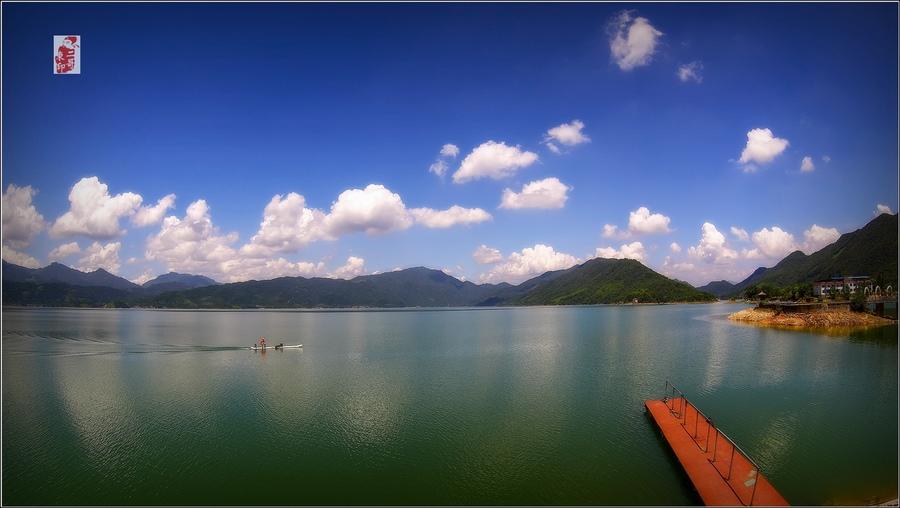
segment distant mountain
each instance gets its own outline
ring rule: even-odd
[[[373,275],[360,276],[351,280],[320,278],[286,277],[263,281],[252,281],[206,287],[164,294],[145,303],[155,307],[176,308],[328,308],[347,307],[403,307],[462,306],[477,305],[508,286],[487,284],[481,285],[461,281],[441,271],[419,267]]]
[[[209,286],[219,284],[216,281],[208,277],[198,275],[182,274],[174,272],[161,275],[142,284],[145,294],[157,295],[166,292],[190,289]]]
[[[759,268],[745,280],[735,285],[735,293],[739,293],[745,289],[754,285],[763,283],[781,287],[799,283],[805,283],[838,275],[867,275],[882,281],[884,285],[889,284],[897,285],[898,227],[898,214],[881,214],[861,229],[841,235],[837,241],[810,255],[795,251],[771,268]]]
[[[62,278],[76,282],[102,277],[120,279],[105,272],[87,274],[59,265],[33,270],[4,263],[3,303],[8,305],[81,306],[131,306],[161,308],[330,308],[353,307],[428,307],[606,303],[630,302],[635,298],[642,302],[709,301],[714,296],[696,290],[685,283],[669,279],[632,260],[595,259],[570,269],[547,272],[515,286],[507,283],[493,284],[477,284],[457,279],[441,271],[421,267],[358,277],[350,280],[321,278],[284,277],[271,280],[221,284],[205,277],[169,273],[141,286],[112,280],[121,287],[105,287],[58,281]],[[194,284],[201,286],[188,289],[166,290],[178,284]]]
[[[4,275],[2,297],[4,305],[56,307],[128,307],[133,297],[133,292],[109,287],[74,285],[56,282],[21,282],[7,280]]]
[[[114,275],[101,268],[91,272],[83,272],[55,262],[43,268],[31,269],[9,263],[4,260],[2,264],[3,276],[4,281],[46,283],[61,283],[79,286],[100,286],[123,290],[138,290],[140,286],[120,277]]]
[[[517,304],[534,305],[607,304],[611,303],[630,302],[636,299],[640,302],[687,302],[710,301],[716,299],[710,294],[699,291],[686,283],[672,280],[648,268],[636,260],[624,260],[596,258],[564,271],[548,281],[540,284],[524,295],[514,300]]]
[[[696,288],[700,291],[709,293],[719,298],[727,297],[737,292],[736,285],[725,280],[711,282],[703,286]]]

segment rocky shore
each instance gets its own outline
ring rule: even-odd
[[[730,320],[766,326],[779,326],[799,328],[833,328],[882,326],[896,323],[896,321],[866,313],[832,309],[807,312],[779,312],[773,309],[748,308],[729,315]]]

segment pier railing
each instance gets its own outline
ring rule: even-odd
[[[755,497],[756,489],[761,472],[759,465],[745,452],[706,415],[687,399],[683,392],[666,380],[664,401],[671,414],[677,418],[684,429],[736,495],[743,505],[752,506]]]

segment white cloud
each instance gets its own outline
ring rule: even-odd
[[[747,256],[753,258],[763,257],[775,259],[780,259],[790,253],[797,249],[793,235],[783,230],[777,226],[770,228],[764,228],[752,234],[752,240],[756,248],[751,250],[746,253]]]
[[[28,247],[35,236],[45,228],[45,222],[43,216],[38,212],[32,201],[37,192],[30,186],[18,187],[13,184],[9,184],[6,191],[2,195],[2,234],[2,244],[13,249],[22,249]]]
[[[481,265],[490,265],[503,260],[503,256],[498,249],[493,248],[483,244],[481,244],[472,254],[472,258],[477,263]]]
[[[556,209],[563,208],[568,198],[567,192],[571,189],[554,177],[541,180],[531,182],[523,186],[521,192],[516,192],[508,188],[504,189],[500,208],[511,209],[524,209],[528,208],[545,209]]]
[[[81,249],[77,242],[70,242],[58,246],[50,251],[47,258],[51,261],[58,261],[68,257],[74,254],[80,253]]]
[[[802,160],[800,168],[801,172],[810,172],[814,171],[815,167],[811,156],[805,156]]]
[[[652,60],[659,38],[664,34],[652,26],[646,18],[641,17],[633,18],[631,11],[623,11],[616,16],[610,25],[610,35],[609,44],[612,57],[621,70],[629,71],[637,67],[648,65]]]
[[[615,238],[620,235],[618,229],[617,225],[608,224],[604,224],[603,229],[602,236],[605,238]]]
[[[141,285],[156,277],[149,271],[145,271],[139,276],[131,280],[134,284]]]
[[[637,241],[626,244],[622,244],[618,250],[612,247],[600,247],[595,250],[595,257],[617,259],[633,259],[644,262],[646,256],[646,252],[642,243]]]
[[[569,254],[555,251],[553,247],[537,243],[534,247],[525,248],[520,252],[514,252],[487,273],[481,275],[480,280],[484,282],[507,282],[516,284],[540,274],[549,271],[568,268],[578,263],[579,259]]]
[[[84,256],[78,261],[78,268],[83,271],[88,272],[99,269],[103,269],[113,274],[117,273],[121,265],[119,259],[120,242],[113,242],[103,245],[96,241],[84,250]]]
[[[546,134],[545,142],[554,153],[559,153],[559,148],[554,144],[550,142],[553,141],[566,146],[573,146],[584,143],[590,142],[590,138],[582,132],[585,125],[582,121],[576,119],[567,124],[565,123],[549,129]]]
[[[822,156],[822,159],[826,164],[831,162],[832,158],[828,155],[827,154]]]
[[[546,147],[552,152],[555,154],[561,154],[561,149],[555,144],[551,142],[545,142]]]
[[[789,140],[775,137],[771,130],[767,128],[756,128],[751,130],[747,134],[747,143],[740,156],[739,162],[743,164],[754,163],[761,164],[765,164],[770,162],[784,151],[789,145]]]
[[[732,261],[738,258],[738,253],[727,246],[725,237],[712,223],[706,222],[701,226],[701,238],[698,245],[689,247],[688,251],[688,255],[694,258],[702,260],[708,263],[723,263]]]
[[[678,78],[682,82],[692,81],[696,83],[702,83],[703,79],[702,73],[703,65],[701,61],[695,61],[679,66],[677,73]]]
[[[291,262],[282,257],[274,258],[257,258],[239,257],[222,263],[222,270],[226,274],[223,280],[229,282],[234,282],[250,280],[267,280],[282,277],[309,277],[324,276],[326,272],[324,262],[315,263],[302,261],[298,262]]]
[[[365,274],[364,259],[350,255],[344,265],[336,269],[331,275],[332,277],[346,279],[351,279],[357,276]]]
[[[679,253],[682,251],[682,247],[676,242],[671,242],[670,247],[671,252],[675,253]]]
[[[201,199],[194,202],[187,208],[186,215],[182,218],[171,216],[165,218],[158,233],[148,238],[145,253],[146,259],[159,261],[166,265],[168,271],[206,275],[218,280],[226,280],[223,263],[237,259],[237,252],[231,245],[239,239],[237,233],[221,234],[213,224],[207,202]]]
[[[54,237],[68,236],[81,234],[90,237],[100,239],[111,238],[125,233],[119,226],[120,219],[134,214],[141,204],[143,199],[140,195],[128,192],[111,196],[108,191],[108,186],[100,182],[97,177],[83,178],[73,186],[69,194],[70,209],[56,220],[50,230],[50,235]]]
[[[445,157],[453,158],[457,157],[460,151],[459,147],[454,144],[448,143],[443,145],[440,151],[440,156]]]
[[[483,178],[501,179],[513,175],[519,170],[532,164],[538,160],[538,155],[532,152],[524,151],[518,146],[509,146],[502,142],[487,141],[476,148],[464,158],[460,166],[453,175],[453,181],[459,184]]]
[[[805,253],[810,254],[819,250],[824,247],[833,243],[840,237],[839,231],[835,228],[826,228],[813,224],[809,229],[804,232],[804,244],[802,249]]]
[[[242,254],[253,257],[268,257],[277,252],[294,252],[312,242],[319,240],[334,239],[324,229],[325,214],[320,210],[306,207],[305,199],[302,195],[292,192],[286,195],[275,195],[265,207],[262,221],[257,232],[251,239],[250,243],[241,248]]]
[[[651,234],[666,233],[670,232],[669,228],[670,218],[658,213],[651,213],[648,208],[643,206],[629,213],[629,231],[638,234]]]
[[[473,224],[491,220],[492,216],[487,212],[480,208],[465,208],[455,205],[445,210],[437,210],[429,208],[415,208],[408,210],[417,223],[429,228],[446,228],[462,224],[462,225]]]
[[[27,254],[18,251],[6,245],[2,245],[2,259],[10,263],[28,268],[39,268],[40,264],[37,259],[34,258]]]
[[[889,214],[893,214],[893,212],[891,208],[887,205],[881,204],[877,204],[876,206],[875,215],[878,215],[886,213]]]
[[[164,216],[167,210],[174,207],[176,197],[175,194],[168,194],[159,200],[155,206],[144,206],[137,210],[132,218],[132,222],[139,227],[149,226],[160,222]]]
[[[380,184],[370,184],[364,189],[352,189],[342,192],[331,206],[331,210],[324,222],[325,231],[330,235],[334,236],[363,231],[370,235],[405,229],[412,225],[413,220],[407,211],[401,197]]]
[[[446,173],[448,167],[445,161],[439,159],[430,165],[428,171],[442,178]]]
[[[734,237],[740,241],[746,242],[750,240],[748,232],[744,229],[735,227],[736,226],[731,226],[730,232]]]

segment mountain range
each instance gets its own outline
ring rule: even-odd
[[[353,307],[431,307],[464,306],[588,304],[634,302],[712,301],[714,296],[696,290],[688,284],[666,278],[636,261],[596,258],[569,269],[548,272],[519,284],[477,284],[457,279],[439,270],[418,267],[378,274],[359,276],[349,280],[325,278],[285,277],[270,280],[220,284],[206,277],[178,274],[167,274],[139,286],[102,270],[86,273],[56,263],[42,269],[29,269],[3,262],[3,304],[8,305],[78,306],[130,306],[160,308],[330,308]]]
[[[880,215],[858,230],[841,235],[835,242],[809,255],[798,250],[791,253],[771,268],[760,267],[744,280],[735,284],[725,281],[715,281],[697,288],[721,298],[738,296],[747,288],[761,284],[766,284],[777,287],[810,282],[835,276],[866,275],[882,281],[882,285],[893,284],[896,288],[898,276],[898,214],[884,214]]]
[[[810,255],[795,251],[771,268],[760,267],[742,282],[715,281],[699,288],[665,277],[635,260],[596,258],[564,270],[550,271],[518,284],[478,284],[460,280],[441,271],[419,267],[378,274],[359,276],[349,280],[325,278],[285,277],[268,280],[221,284],[207,277],[187,274],[168,273],[139,285],[100,269],[85,273],[55,262],[37,270],[2,262],[3,305],[62,306],[108,306],[164,308],[328,308],[351,307],[413,307],[600,304],[631,302],[698,302],[739,295],[744,289],[761,283],[781,287],[839,275],[868,275],[897,286],[897,215],[881,214],[861,229],[842,235],[837,241]]]

